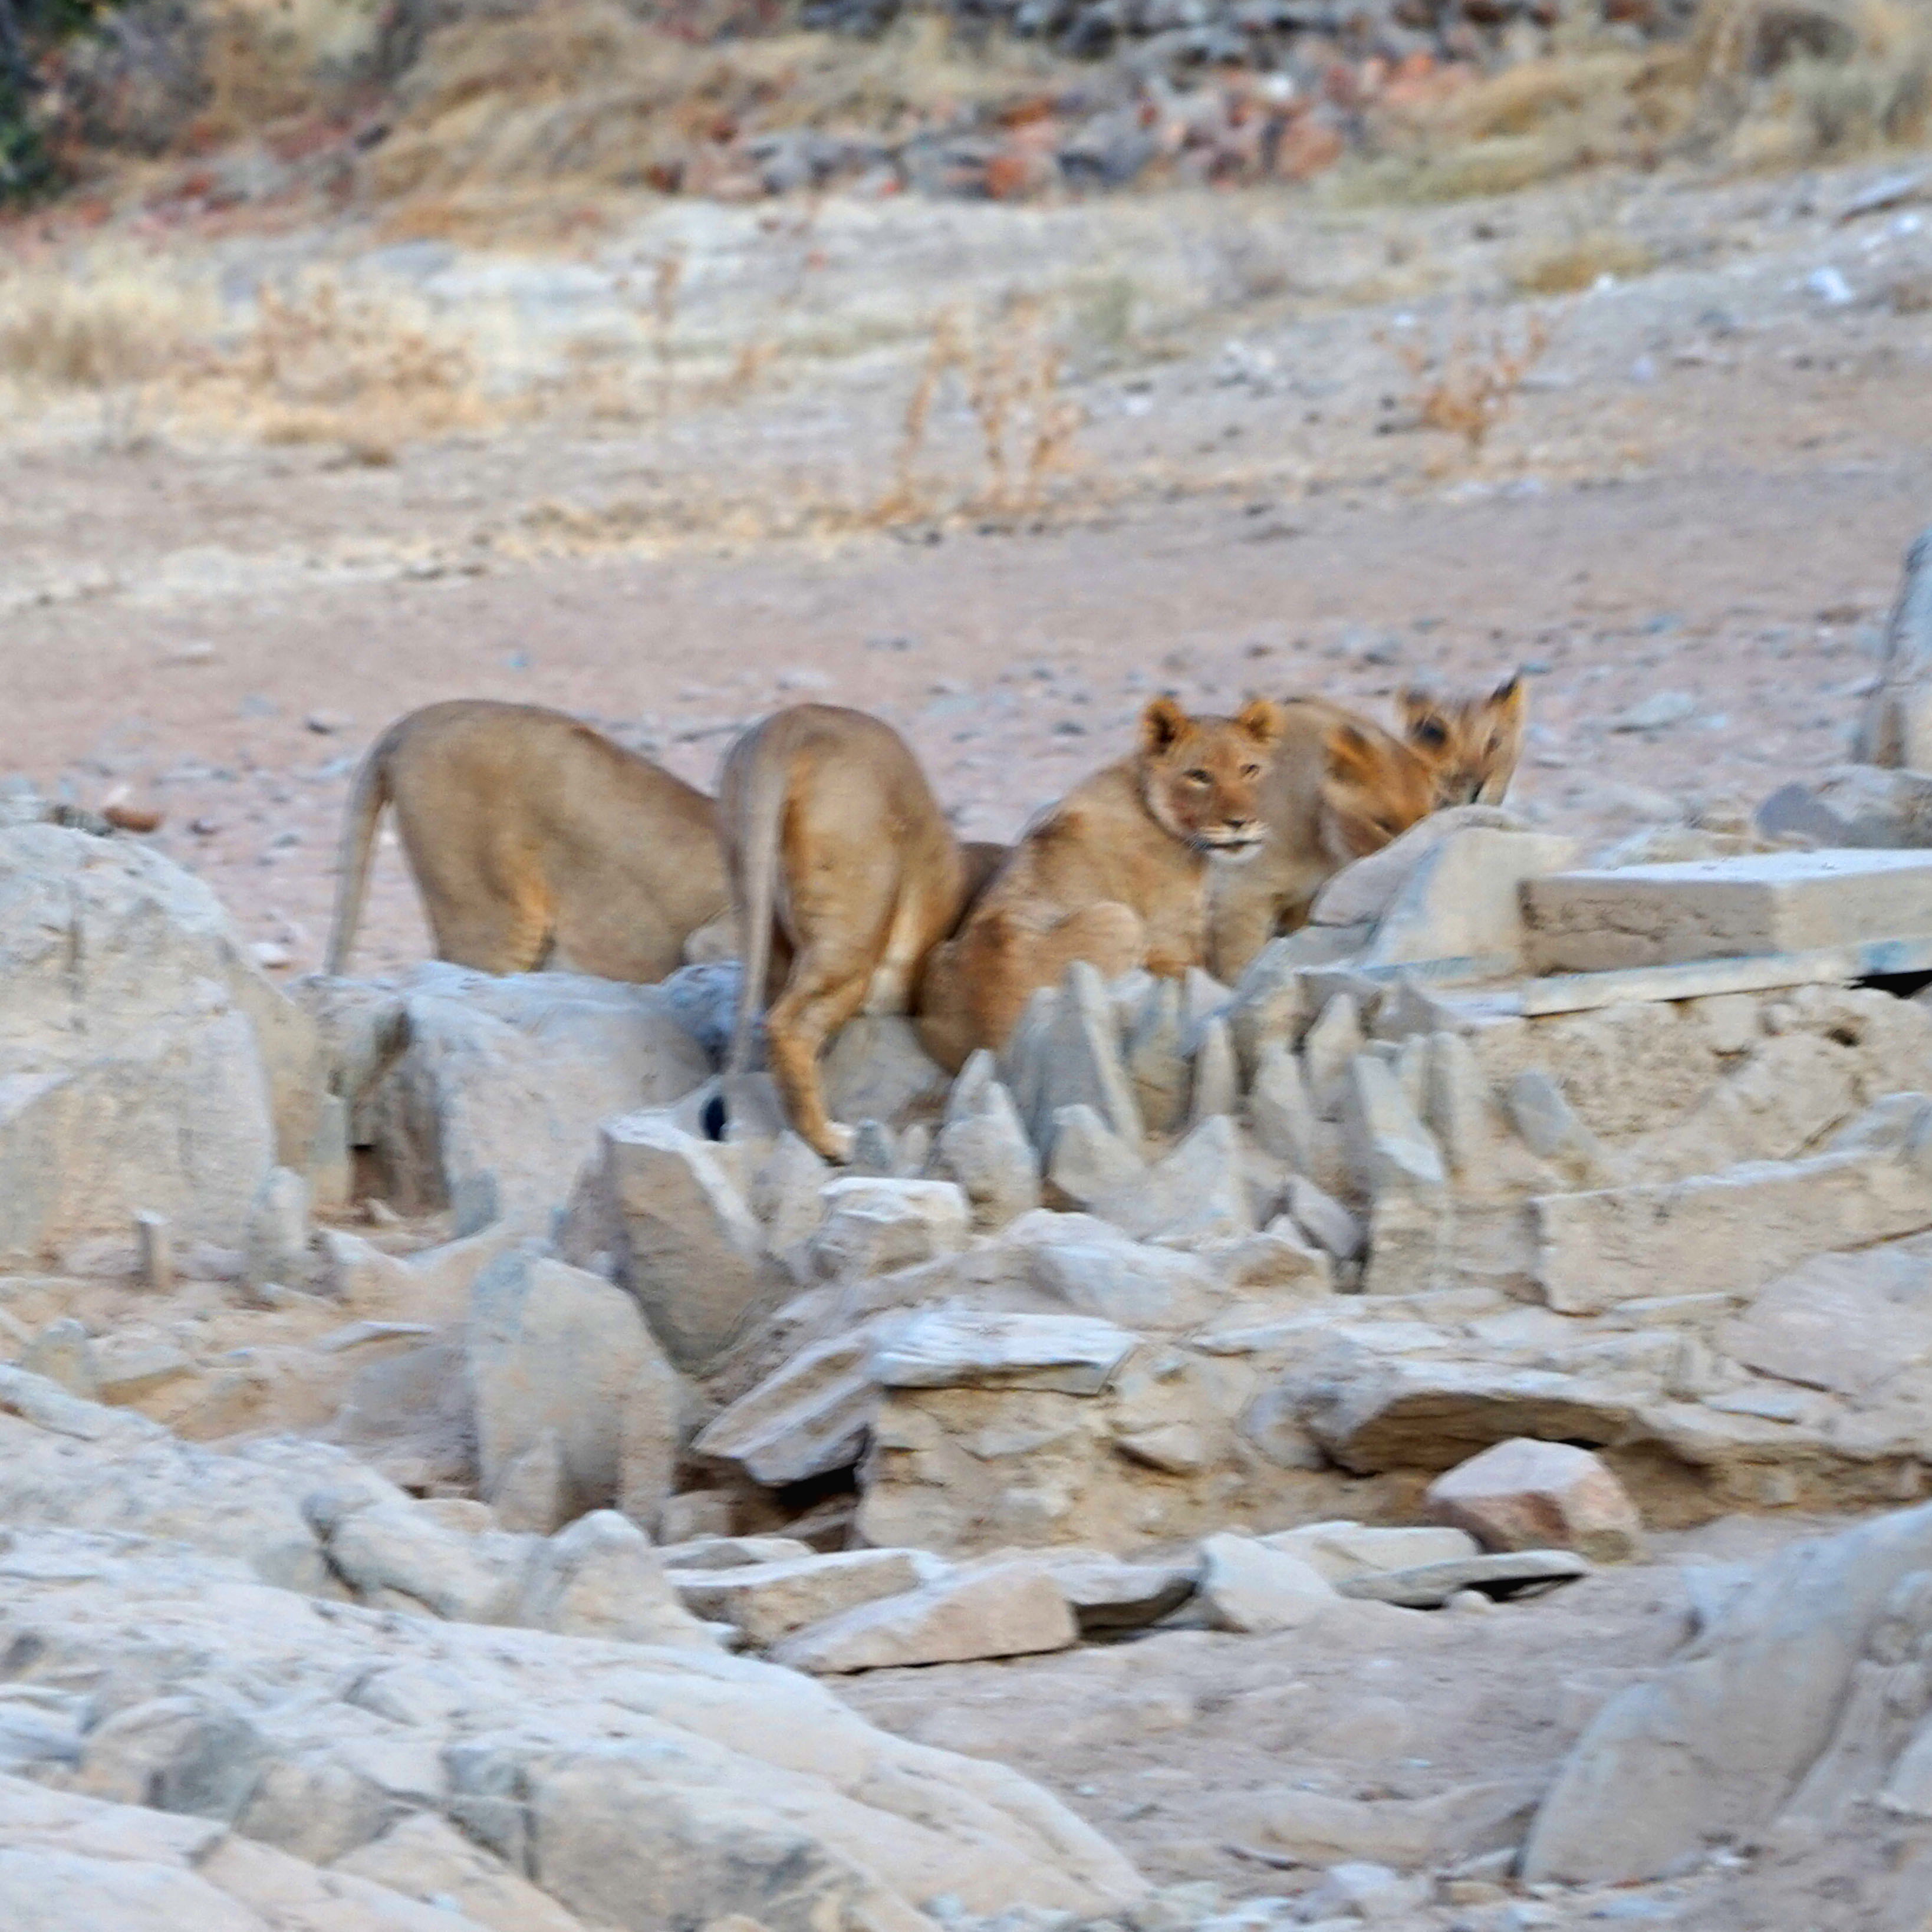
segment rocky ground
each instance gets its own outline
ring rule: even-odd
[[[728,1149],[721,1178],[673,1115],[610,1147],[534,1286],[514,1240],[544,1228],[609,1118],[643,1102],[673,1107],[710,1070],[702,1047],[652,999],[418,977],[405,988],[410,1047],[399,1062],[393,989],[281,1000],[317,964],[337,822],[353,760],[400,711],[458,692],[529,698],[590,715],[705,781],[731,730],[787,696],[830,696],[893,717],[925,756],[964,831],[1001,836],[1119,743],[1142,694],[1306,689],[1377,704],[1410,678],[1532,671],[1535,726],[1513,802],[1586,851],[1646,828],[1736,827],[1766,793],[1845,757],[1906,543],[1924,520],[1931,242],[1909,182],[1853,212],[1886,170],[1700,185],[1670,177],[1600,181],[1504,201],[1375,209],[1207,196],[1038,210],[826,204],[811,247],[823,260],[792,296],[799,244],[745,212],[687,205],[565,262],[379,248],[352,226],[296,250],[345,279],[500,331],[500,368],[548,368],[601,329],[637,328],[632,272],[678,240],[689,252],[670,369],[645,355],[536,422],[488,408],[460,435],[323,407],[322,428],[266,445],[192,389],[32,393],[1,482],[9,771],[90,808],[119,796],[164,814],[160,832],[95,849],[83,834],[6,834],[20,987],[1,1020],[13,1843],[136,1844],[264,1923],[323,1873],[346,1926],[448,1897],[476,1924],[702,1923],[739,1910],[788,1932],[819,1899],[856,1916],[1128,1924],[1134,1932],[1294,1922],[1524,1932],[1616,1922],[1922,1932],[1932,1896],[1922,1792],[1900,1754],[1922,1708],[1923,1610],[1888,1555],[1814,1650],[1892,1713],[1848,1732],[1836,1796],[1698,1816],[1690,1846],[1600,1874],[1553,1854],[1520,1876],[1514,1849],[1574,1746],[1616,1694],[1652,1694],[1744,1572],[1923,1492],[1923,1362],[1918,1230],[1932,1222],[1900,1096],[1932,1089],[1932,1023],[1916,1003],[1821,989],[1474,1031],[1487,1113],[1456,1111],[1462,1062],[1363,994],[1357,1067],[1342,1016],[1238,1002],[1220,1022],[1239,1042],[1238,1157],[1150,1098],[1200,1082],[1218,994],[1163,1045],[1140,988],[1110,995],[1132,1069],[1149,1182],[1113,1114],[1054,1132],[1092,1071],[1040,1042],[1004,1070],[1017,1098],[1022,1167],[1046,1154],[1054,1205],[1132,1220],[1121,1192],[1195,1204],[1203,1171],[1246,1177],[1177,1234],[1145,1216],[1125,1233],[989,1213],[992,1168],[934,1168],[946,1197],[821,1202],[823,1175]],[[1516,1435],[1580,1439],[1601,1452],[1647,1520],[1646,1550],[1549,1594],[1424,1612],[1290,1589],[1298,1622],[1217,1608],[1203,1540],[1334,1516],[1413,1526],[1450,1463]],[[760,1700],[805,1678],[716,1647],[765,1612],[736,1606],[716,1534],[870,1542],[898,1564],[866,1591],[930,1622],[821,1681],[792,1733],[826,1750],[773,1769]],[[1023,502],[1023,462],[1000,500],[964,395],[944,388],[913,461],[901,464],[907,400],[949,297],[963,312],[1016,289],[1046,304],[1070,346],[1053,398],[1081,421]],[[650,1813],[669,1725],[704,1778],[794,1822],[814,1880],[721,1887],[706,1850],[745,1815],[694,1812],[676,1859],[688,1895],[604,1884],[586,1766],[620,1758]],[[1682,1252],[1628,1257],[1600,1304],[1499,1236],[1537,1190],[1636,1190],[1773,1169],[1752,1184],[1819,1190]],[[982,1314],[1088,1326],[1052,1346],[1132,1351],[1122,1380],[941,1388],[885,1379],[898,1330],[864,1324],[963,1295]],[[1189,1586],[1167,1623],[1076,1647],[1058,1593],[1015,1582],[1008,1546],[1094,1541]],[[1480,451],[1421,421],[1428,392],[1397,350],[1550,320],[1510,408]],[[1014,1645],[1046,1654],[897,1666],[990,1565],[1044,1621]],[[1605,1789],[1732,1790],[1769,1747],[1708,1698],[1692,1763],[1608,1772]],[[394,974],[422,956],[421,925],[393,848],[380,868],[358,970]],[[1375,1150],[1412,1096],[1416,1131],[1440,1150],[1455,1223],[1388,1184]],[[778,1320],[720,1366],[668,1288],[698,1269],[714,1306],[739,1292]],[[662,1210],[694,1246],[653,1260],[632,1188],[698,1174],[718,1218]],[[182,244],[168,272],[232,281],[286,266],[289,244],[244,238]],[[1264,1116],[1258,1046],[1304,1082],[1306,1144],[1252,1143]],[[810,1592],[751,1645],[885,1643]],[[1817,1306],[1881,1334],[1895,1384],[1857,1347],[1804,1364]],[[1531,1162],[1520,1076],[1558,1077],[1570,1115]],[[170,1217],[177,1286],[142,1286],[131,1214]],[[1352,1239],[1290,1184],[1318,1178],[1375,1236],[1365,1304]],[[1724,1654],[1744,1656],[1754,1700],[1792,1681],[1736,1610]],[[580,1438],[555,1403],[588,1360],[619,1364]],[[158,1100],[115,1126],[86,1100],[140,1066]],[[761,1378],[830,1346],[786,1403],[757,1407]],[[720,390],[748,340],[775,345],[754,382]],[[1832,1756],[1832,1720],[1815,1721],[1791,1786]],[[70,1186],[42,1183],[45,1147],[87,1152]],[[670,1636],[704,1661],[586,1648]],[[268,1186],[278,1162],[308,1174],[309,1208]],[[152,845],[218,898],[130,856]],[[1840,1248],[1895,1258],[1841,1281]]]

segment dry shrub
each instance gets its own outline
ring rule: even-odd
[[[53,264],[22,268],[0,276],[0,375],[48,390],[106,390],[153,380],[195,359],[196,337],[210,318],[200,303],[166,281],[154,267],[130,262],[92,272]]]
[[[1460,436],[1471,455],[1479,452],[1492,430],[1510,409],[1526,374],[1546,350],[1552,333],[1548,318],[1533,313],[1526,319],[1519,338],[1513,340],[1504,324],[1485,332],[1474,326],[1450,330],[1437,342],[1384,340],[1418,386],[1412,402],[1421,424]]]
[[[1062,355],[1047,328],[1044,306],[1035,297],[1020,296],[1010,301],[999,315],[970,333],[950,314],[938,319],[904,413],[892,487],[873,508],[873,520],[886,525],[915,520],[949,508],[998,516],[1030,512],[1040,508],[1048,477],[1066,466],[1081,418],[1077,406],[1059,394]],[[933,414],[950,380],[956,380],[972,417],[979,443],[979,478],[964,490],[944,490],[920,475],[920,462],[928,448]]]
[[[1593,286],[1605,274],[1625,280],[1647,274],[1655,265],[1655,256],[1646,245],[1633,236],[1610,230],[1600,230],[1576,236],[1566,243],[1526,254],[1513,267],[1510,277],[1515,286],[1524,293],[1548,296],[1576,292]]]

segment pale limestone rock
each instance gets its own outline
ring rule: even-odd
[[[1182,1014],[1183,988],[1178,982],[1148,975],[1134,1010],[1124,1022],[1124,1060],[1144,1129],[1154,1133],[1165,1134],[1178,1126],[1186,1110],[1190,1072],[1184,1046],[1186,1030]]]
[[[1334,1585],[1350,1576],[1419,1567],[1424,1564],[1474,1556],[1480,1552],[1475,1538],[1459,1528],[1367,1526],[1350,1520],[1306,1525],[1258,1538],[1268,1547],[1295,1555]]]
[[[878,1385],[870,1370],[877,1335],[870,1325],[809,1346],[718,1414],[695,1438],[693,1454],[734,1463],[757,1482],[777,1487],[850,1466],[860,1455],[878,1401]]]
[[[766,1648],[796,1631],[879,1599],[902,1595],[944,1575],[946,1566],[922,1552],[872,1550],[824,1555],[814,1553],[785,1560],[711,1570],[684,1568],[670,1574],[674,1588],[686,1609],[709,1621],[731,1623],[754,1648]]]
[[[1107,1386],[1138,1341],[1138,1336],[1107,1322],[1086,1317],[980,1312],[953,1306],[916,1314],[890,1328],[872,1352],[868,1373],[880,1386],[894,1388],[983,1387],[1052,1390],[1076,1395],[1094,1395]]]
[[[1046,1176],[1059,1196],[1082,1210],[1106,1198],[1116,1198],[1142,1183],[1147,1168],[1138,1148],[1120,1138],[1091,1107],[1078,1104],[1058,1110],[1052,1118],[1052,1149]]]
[[[532,1552],[521,1580],[516,1622],[556,1634],[689,1648],[713,1648],[712,1638],[684,1607],[658,1553],[635,1526],[613,1510],[597,1510],[580,1518]]]
[[[1050,1574],[1034,1565],[1014,1563],[958,1573],[926,1585],[916,1591],[867,1604],[801,1630],[775,1648],[772,1660],[796,1670],[824,1674],[1034,1654],[1069,1648],[1078,1640],[1073,1612]]]
[[[1226,1021],[1217,1015],[1205,1021],[1193,1058],[1189,1115],[1190,1123],[1196,1126],[1218,1116],[1232,1115],[1238,1108],[1240,1096],[1238,1070],[1231,1037]]]
[[[453,1911],[492,1932],[580,1932],[580,1923],[524,1877],[433,1814],[418,1811],[399,1818],[383,1834],[336,1860],[331,1869],[383,1886],[392,1892],[424,1902],[439,1901],[439,1911],[448,1918]]]
[[[1436,960],[1468,961],[1471,973],[1516,971],[1525,962],[1528,941],[1521,903],[1526,884],[1575,862],[1576,843],[1567,837],[1469,826],[1451,832],[1424,854],[1383,910],[1364,962],[1377,967]]]
[[[1295,1223],[1310,1239],[1339,1262],[1351,1262],[1361,1254],[1366,1244],[1361,1224],[1351,1211],[1306,1177],[1297,1175],[1289,1181],[1289,1212]]]
[[[1293,1172],[1306,1175],[1316,1163],[1317,1123],[1300,1060],[1286,1042],[1274,1040],[1263,1046],[1249,1100],[1250,1120],[1256,1141],[1265,1152],[1286,1162]]]
[[[942,1172],[960,1185],[970,1204],[975,1225],[982,1228],[997,1230],[1040,1204],[1041,1167],[1010,1094],[995,1076],[996,1062],[982,1048],[974,1054],[953,1088],[936,1145],[937,1163]]]
[[[1920,534],[1907,550],[1898,594],[1888,620],[1883,668],[1879,687],[1869,698],[1854,739],[1853,756],[1869,764],[1918,772],[1932,770],[1932,692],[1928,692],[1928,671],[1932,669],[1932,530]]]
[[[1316,1619],[1336,1605],[1336,1592],[1321,1572],[1298,1555],[1276,1549],[1249,1537],[1225,1533],[1206,1538],[1201,1546],[1202,1568],[1197,1588],[1210,1622],[1216,1628],[1238,1632],[1264,1633],[1298,1628]]]
[[[1636,1508],[1612,1472],[1595,1454],[1569,1444],[1514,1437],[1438,1476],[1427,1492],[1424,1507],[1432,1520],[1467,1531],[1492,1552],[1556,1548],[1574,1550],[1598,1563],[1626,1561],[1642,1552],[1642,1526]]]
[[[869,1276],[957,1252],[967,1244],[970,1216],[964,1192],[950,1181],[848,1176],[830,1182],[822,1191],[826,1214],[811,1245],[818,1271],[828,1278]]]
[[[1436,1609],[1473,1590],[1496,1599],[1540,1594],[1590,1574],[1588,1561],[1573,1552],[1560,1550],[1531,1550],[1484,1555],[1434,1562],[1400,1570],[1360,1574],[1342,1580],[1335,1586],[1340,1595],[1412,1609]]]

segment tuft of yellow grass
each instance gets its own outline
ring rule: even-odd
[[[1511,267],[1510,278],[1516,290],[1528,295],[1549,296],[1574,292],[1590,287],[1606,274],[1626,280],[1647,274],[1657,265],[1651,248],[1634,237],[1609,229],[1576,236],[1564,243],[1525,253]]]

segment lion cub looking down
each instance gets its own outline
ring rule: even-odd
[[[1421,755],[1383,728],[1325,700],[1303,697],[1282,705],[1282,738],[1261,796],[1266,835],[1258,857],[1237,870],[1216,872],[1210,888],[1210,965],[1216,976],[1231,985],[1271,938],[1301,926],[1322,885],[1347,863],[1378,850],[1428,814],[1437,802],[1436,772]]]
[[[1204,958],[1207,881],[1210,862],[1233,862],[1252,856],[1263,836],[1260,796],[1284,724],[1280,706],[1265,699],[1251,700],[1235,717],[1190,716],[1172,698],[1158,697],[1145,706],[1136,754],[1089,778],[1034,820],[973,906],[956,937],[938,949],[928,963],[919,1023],[928,1052],[955,1070],[976,1046],[1004,1046],[1032,992],[1059,982],[1072,961],[1088,961],[1110,978],[1142,965],[1163,976],[1178,977]]]
[[[819,1154],[836,1161],[849,1156],[854,1130],[829,1118],[818,1059],[826,1040],[856,1012],[903,1012],[910,1006],[928,952],[952,930],[990,854],[985,847],[969,855],[956,837],[912,751],[892,728],[864,712],[823,704],[804,704],[774,715],[746,733],[729,749],[721,774],[721,821],[744,969],[730,1064],[735,1072],[748,1064],[754,1016],[770,995],[766,1026],[769,1064],[791,1124]]]
[[[1448,697],[1420,687],[1407,689],[1396,700],[1402,736],[1435,771],[1438,806],[1502,802],[1519,762],[1527,723],[1528,689],[1520,671],[1485,695]]]
[[[522,973],[546,966],[640,983],[662,980],[684,962],[687,940],[725,913],[728,897],[712,799],[566,715],[538,707],[470,699],[432,704],[394,723],[367,754],[354,785],[344,825],[326,970],[340,974],[346,965],[362,908],[376,821],[390,804],[440,958],[492,974]]]

